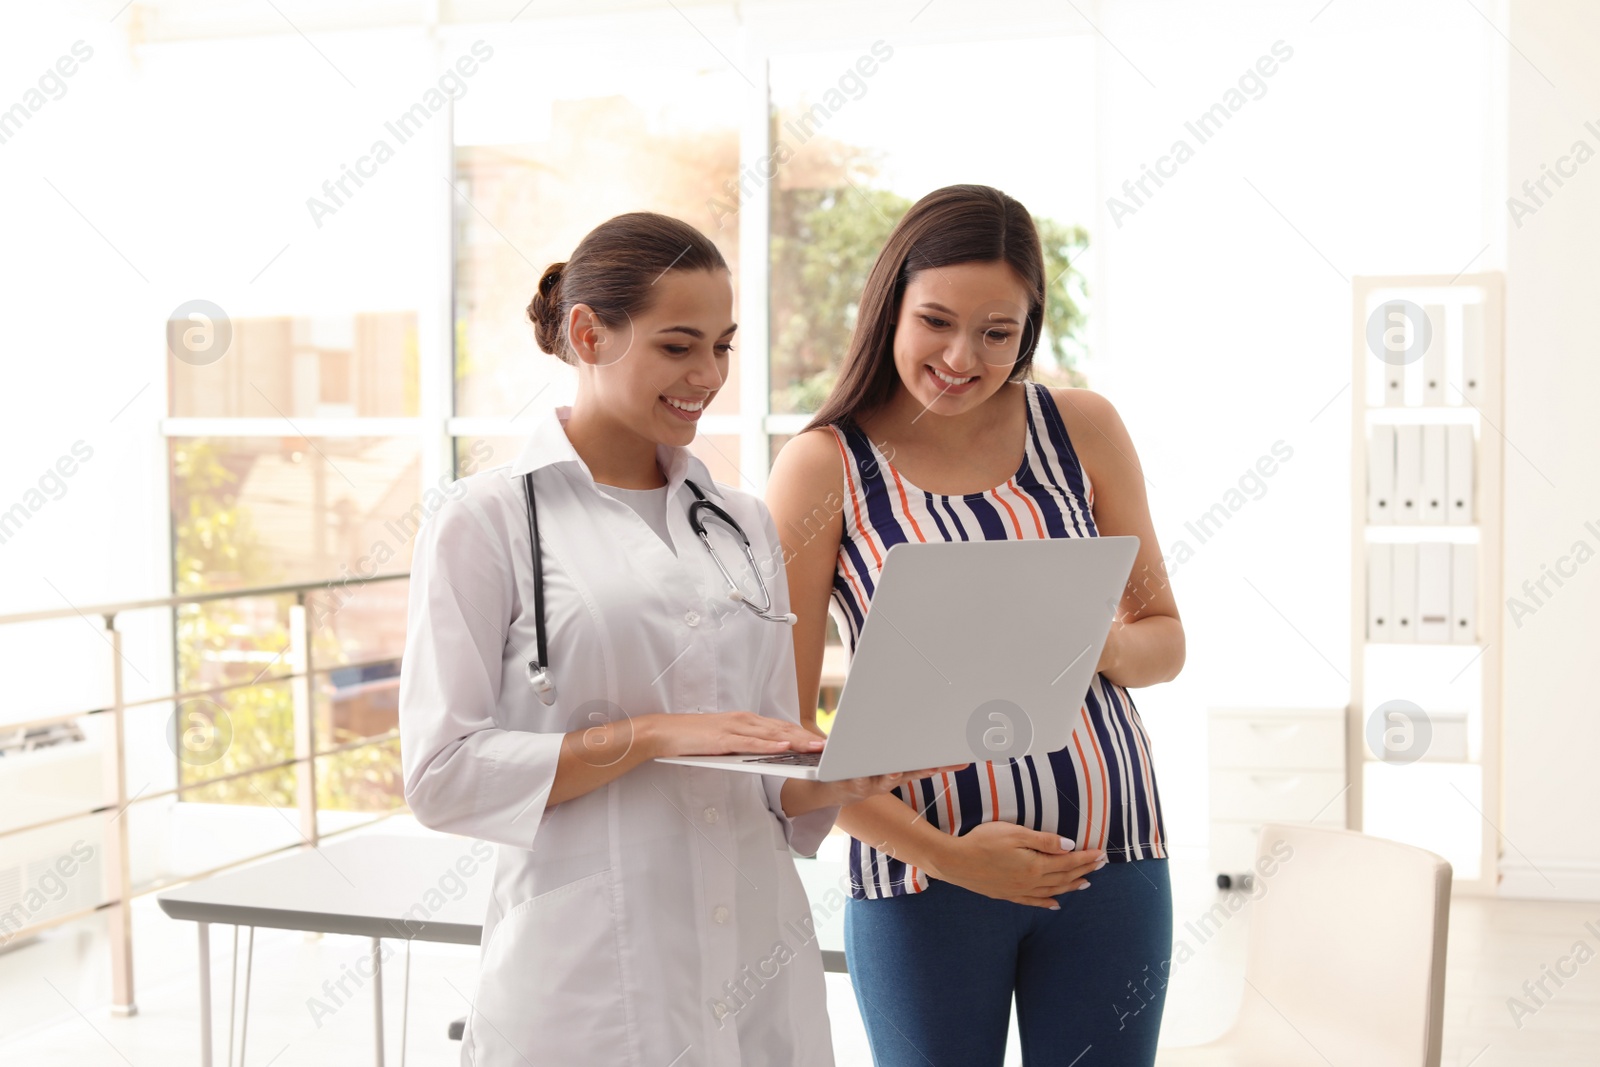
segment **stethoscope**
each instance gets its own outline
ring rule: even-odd
[[[764,620],[795,625],[798,617],[791,613],[773,613],[770,593],[753,556],[749,539],[736,520],[722,508],[707,499],[695,482],[685,479],[697,499],[688,510],[689,523],[730,587],[729,599],[743,605]],[[555,688],[550,676],[544,620],[544,596],[541,553],[531,471],[523,476],[527,510],[534,580],[534,604],[536,631],[536,657],[526,663],[526,676],[543,704],[551,705],[555,698]],[[743,551],[759,586],[764,605],[759,607],[746,597],[720,559],[706,532],[702,511],[710,512],[713,517],[720,520],[738,536]]]

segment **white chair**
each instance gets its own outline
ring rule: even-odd
[[[1243,1002],[1231,1028],[1220,1038],[1206,1045],[1160,1050],[1159,1067],[1440,1067],[1448,920],[1452,872],[1449,862],[1426,850],[1346,830],[1268,823],[1259,838]],[[1275,869],[1263,874],[1262,861],[1271,858]]]

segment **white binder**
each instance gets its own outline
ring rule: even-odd
[[[1387,424],[1371,426],[1368,453],[1368,522],[1374,524],[1392,524],[1395,520],[1395,426]]]
[[[1454,424],[1447,427],[1446,464],[1448,524],[1471,525],[1475,520],[1475,455],[1473,426],[1465,424]]]
[[[1451,546],[1452,587],[1451,594],[1451,610],[1452,614],[1451,639],[1452,643],[1473,644],[1477,642],[1476,598],[1477,584],[1477,546],[1472,544],[1456,544]]]
[[[1422,485],[1421,426],[1415,425],[1396,425],[1395,522],[1399,524],[1418,524],[1422,522],[1422,510],[1419,500]]]
[[[1462,359],[1463,380],[1460,387],[1465,402],[1476,406],[1482,403],[1483,385],[1482,379],[1485,336],[1484,307],[1480,302],[1463,306]]]
[[[1392,302],[1384,305],[1383,310],[1385,353],[1381,355],[1384,381],[1382,404],[1386,406],[1403,406],[1405,402],[1405,365],[1400,362],[1405,351],[1405,341],[1410,335],[1410,329],[1407,324],[1407,314],[1401,302]],[[1395,347],[1387,347],[1390,339],[1400,343]]]
[[[1443,305],[1429,304],[1424,308],[1431,330],[1431,343],[1424,353],[1422,360],[1423,379],[1422,384],[1422,403],[1426,405],[1441,405],[1445,403],[1446,309]]]
[[[1452,634],[1451,602],[1452,580],[1451,544],[1446,542],[1425,542],[1417,545],[1417,580],[1416,641],[1428,643],[1450,643]]]
[[[1449,510],[1447,475],[1446,425],[1442,424],[1428,424],[1421,427],[1421,483],[1418,497],[1422,523],[1445,523]]]
[[[1367,637],[1370,642],[1392,641],[1393,628],[1391,624],[1393,547],[1392,543],[1369,543],[1367,547],[1368,559],[1367,588]]]
[[[1399,642],[1410,643],[1416,641],[1416,628],[1418,548],[1417,543],[1394,543],[1392,547],[1391,603],[1392,639]]]

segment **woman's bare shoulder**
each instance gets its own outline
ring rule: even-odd
[[[829,427],[823,426],[798,434],[783,445],[774,461],[768,482],[767,501],[774,513],[780,516],[780,526],[785,521],[801,520],[820,511],[829,515],[837,511],[845,491],[843,467],[836,433]]]
[[[826,425],[797,434],[783,445],[774,461],[768,483],[780,480],[797,482],[809,488],[842,488],[842,472],[838,440],[834,430]]]
[[[1139,474],[1138,462],[1130,435],[1118,411],[1111,401],[1103,395],[1087,388],[1065,387],[1049,387],[1048,391],[1055,401],[1075,451],[1094,481],[1095,475],[1115,472]]]

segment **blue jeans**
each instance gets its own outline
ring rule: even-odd
[[[1166,986],[1171,971],[1172,903],[1167,860],[1113,862],[1088,876],[1090,888],[1061,894],[1059,912],[998,900],[935,879],[925,893],[847,902],[844,932],[849,971],[877,1067],[997,1067],[1003,1062],[1014,994],[1024,1064],[1030,1067],[1149,1067],[1154,1064]]]

